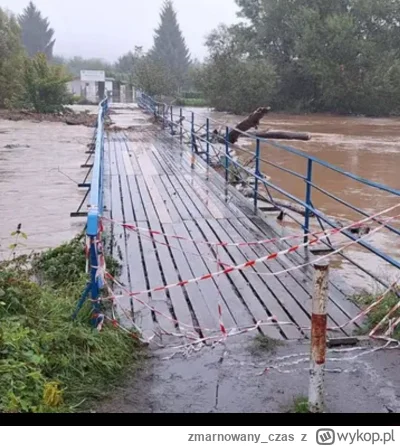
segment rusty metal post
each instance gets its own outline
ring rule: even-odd
[[[329,271],[329,262],[321,262],[314,265],[314,283],[312,305],[311,338],[311,358],[310,371],[309,394],[309,411],[313,413],[320,413],[324,412],[324,381],[326,353],[327,325],[327,311],[328,293]]]

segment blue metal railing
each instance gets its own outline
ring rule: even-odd
[[[138,105],[154,114],[156,118],[161,120],[164,128],[169,125],[173,135],[175,128],[180,127],[180,136],[182,141],[182,132],[189,134],[191,142],[191,149],[194,153],[197,147],[196,139],[206,144],[206,162],[210,165],[210,146],[218,151],[223,159],[220,163],[225,170],[225,177],[227,181],[229,177],[230,166],[234,166],[254,179],[254,209],[257,213],[261,185],[267,190],[273,204],[273,199],[268,189],[270,189],[284,196],[304,209],[304,223],[299,223],[304,231],[306,241],[310,232],[310,225],[311,215],[315,216],[324,230],[324,223],[332,228],[339,228],[337,222],[327,216],[321,211],[315,208],[312,200],[313,190],[316,190],[351,210],[356,212],[364,217],[372,217],[370,213],[346,201],[313,182],[313,174],[314,166],[317,165],[335,172],[344,178],[348,178],[373,189],[383,191],[395,198],[400,197],[400,191],[383,184],[366,179],[292,147],[263,138],[259,138],[246,132],[239,132],[254,140],[256,144],[255,152],[240,147],[235,144],[235,149],[253,156],[255,160],[255,166],[254,170],[242,164],[231,156],[230,151],[231,145],[228,138],[229,132],[234,129],[226,127],[224,136],[218,135],[219,141],[224,143],[225,150],[218,149],[210,140],[210,122],[214,122],[221,126],[222,123],[200,114],[190,112],[190,121],[185,128],[181,119],[184,115],[182,107],[177,114],[173,112],[173,107],[156,101],[150,96],[143,93],[139,93]],[[268,180],[261,174],[261,168],[263,164],[268,165],[299,179],[304,182],[304,199],[299,198]],[[292,154],[306,161],[306,175],[292,170],[271,161],[262,158],[260,148],[262,143],[277,149]],[[363,240],[359,240],[351,231],[343,231],[343,234],[389,264],[400,269],[400,262],[391,256]],[[387,285],[384,281],[341,253],[341,255],[382,284]],[[389,224],[385,224],[377,219],[371,219],[377,221],[394,234],[400,235],[400,230]],[[205,127],[205,137],[199,136],[196,132]],[[178,123],[174,121],[174,116],[179,118]],[[165,113],[170,107],[170,113]],[[324,243],[330,245],[329,241]]]
[[[87,225],[87,235],[92,237],[97,235],[98,231],[99,218],[102,214],[103,202],[103,180],[104,158],[104,121],[105,115],[108,109],[108,102],[106,98],[100,103],[97,121],[94,162],[92,173],[92,178],[90,187],[89,206]]]
[[[101,275],[98,274],[99,260],[101,246],[98,242],[100,234],[100,221],[103,211],[104,161],[104,122],[106,114],[108,110],[108,100],[104,99],[99,105],[95,138],[95,144],[94,159],[90,189],[88,208],[88,214],[86,228],[86,233],[89,245],[88,260],[90,279],[78,303],[75,311],[73,315],[74,320],[77,316],[79,311],[89,296],[92,302],[92,324],[96,327],[104,321],[104,316],[101,312],[100,303],[100,291],[103,286]]]

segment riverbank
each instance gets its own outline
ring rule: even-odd
[[[21,241],[26,237],[18,233],[13,236],[16,241],[10,252],[10,261],[0,263],[0,412],[8,413],[31,412],[73,412],[93,409],[98,398],[104,398],[123,377],[128,368],[139,362],[142,352],[134,337],[106,322],[102,331],[98,332],[90,324],[90,301],[83,307],[76,321],[72,321],[72,315],[88,278],[85,272],[84,237],[78,236],[69,243],[33,256],[15,257]],[[115,273],[117,265],[108,257],[107,264]]]

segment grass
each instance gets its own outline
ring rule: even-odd
[[[93,403],[94,398],[103,397],[107,391],[141,355],[140,348],[132,337],[110,325],[105,325],[100,333],[89,325],[90,303],[86,303],[75,323],[70,319],[87,280],[82,237],[77,237],[69,243],[30,258],[22,257],[0,264],[0,412],[73,412]],[[108,258],[108,263],[115,272],[117,265]]]
[[[399,297],[394,293],[389,293],[380,304],[375,307],[367,316],[364,324],[359,333],[363,335],[369,333],[390,311],[399,301]],[[367,292],[354,296],[353,300],[363,308],[366,308],[379,298],[382,294],[375,295]],[[400,326],[395,329],[395,330],[392,336],[395,339],[400,340]],[[400,317],[400,310],[397,310],[390,318],[396,318]],[[388,327],[387,323],[382,329],[382,331],[386,331]]]
[[[302,396],[297,398],[294,401],[293,406],[289,411],[289,413],[309,413],[309,407],[308,398]]]
[[[191,99],[185,98],[178,98],[176,102],[177,107],[178,106],[191,107],[206,107],[208,106],[208,102],[204,99],[200,98],[189,98]]]
[[[271,338],[262,334],[258,334],[253,340],[250,350],[252,354],[259,355],[266,352],[271,353],[275,352],[278,346],[282,345],[282,342]]]

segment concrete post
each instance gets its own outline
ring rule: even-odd
[[[311,358],[310,371],[309,394],[309,411],[313,413],[320,413],[324,412],[324,381],[326,353],[327,325],[327,310],[328,294],[329,272],[329,264],[326,262],[314,264],[314,283],[312,305],[311,340]]]

